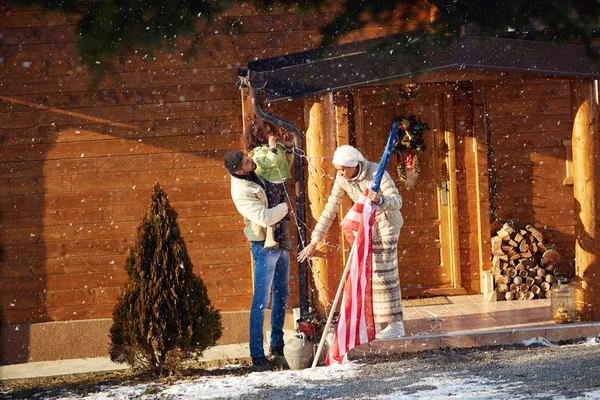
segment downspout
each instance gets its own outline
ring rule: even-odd
[[[296,216],[298,240],[298,253],[305,247],[306,234],[305,223],[304,196],[304,174],[303,161],[301,156],[304,152],[302,133],[301,129],[292,123],[265,111],[261,108],[260,101],[260,95],[265,86],[258,88],[252,88],[249,76],[251,71],[247,71],[248,76],[243,83],[249,87],[255,112],[258,117],[293,133],[295,145],[294,158],[295,188],[296,212]],[[299,263],[299,285],[300,307],[300,312],[302,320],[307,320],[308,316],[308,292],[307,269],[306,261]]]

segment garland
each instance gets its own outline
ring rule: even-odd
[[[406,176],[407,170],[414,169],[415,172],[420,172],[420,162],[418,153],[424,151],[426,147],[422,132],[429,129],[428,125],[421,121],[417,120],[415,116],[411,116],[407,118],[396,117],[397,127],[397,137],[392,151],[397,155],[397,173],[401,182],[406,182]]]

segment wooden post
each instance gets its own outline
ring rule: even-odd
[[[571,82],[571,90],[573,113],[572,145],[575,212],[575,233],[576,237],[575,258],[577,285],[576,307],[581,319],[587,321],[595,321],[600,320],[600,231],[600,223],[597,219],[600,215],[599,211],[600,207],[600,164],[598,160],[600,148],[598,133],[598,107],[594,82],[590,80],[574,79]]]
[[[333,94],[326,94],[316,98],[308,99],[305,104],[305,113],[309,122],[306,134],[306,152],[308,159],[308,180],[307,191],[310,207],[310,214],[313,218],[313,224],[318,220],[325,206],[333,185],[336,171],[331,162],[332,157],[336,148],[335,121],[333,98]],[[340,257],[339,246],[339,238],[340,234],[338,225],[334,222],[325,239],[317,248],[318,252],[312,257],[312,274],[315,287],[318,293],[318,301],[317,308],[320,313],[326,315],[333,301],[343,267]]]
[[[247,86],[246,86],[241,89],[242,114],[242,133],[246,128],[249,121],[255,117],[255,112],[252,100],[254,96],[253,93],[253,89]]]

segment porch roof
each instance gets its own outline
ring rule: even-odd
[[[431,39],[412,39],[409,32],[295,53],[249,62],[248,68],[239,74],[247,74],[253,87],[259,88],[264,86],[267,102],[275,102],[316,95],[322,93],[369,85],[380,82],[413,77],[442,71],[467,69],[531,73],[552,76],[592,78],[600,78],[600,64],[596,64],[587,53],[583,45],[518,39],[496,38],[466,35],[446,45]],[[423,57],[405,57],[410,51]]]

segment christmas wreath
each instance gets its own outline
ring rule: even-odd
[[[427,124],[421,121],[417,120],[415,116],[411,116],[407,118],[401,117],[396,117],[397,127],[397,137],[393,149],[398,161],[397,166],[397,170],[398,176],[401,182],[406,182],[406,176],[407,170],[414,169],[415,172],[420,172],[420,162],[418,153],[424,151],[426,147],[422,132],[429,129]]]

